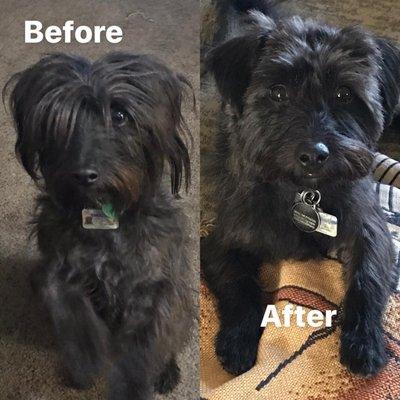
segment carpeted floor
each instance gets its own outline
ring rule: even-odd
[[[34,2],[27,0],[0,0],[0,86],[4,84],[11,74],[37,61],[40,54],[53,51],[73,52],[95,58],[109,51],[118,49],[145,52],[156,54],[171,66],[187,75],[197,91],[198,87],[199,31],[198,5],[196,0],[150,0],[145,2],[137,0],[39,0]],[[80,392],[63,387],[58,374],[59,364],[51,330],[42,312],[36,305],[27,284],[27,276],[37,257],[34,244],[28,241],[29,228],[27,224],[32,210],[35,189],[27,176],[16,162],[13,149],[15,138],[9,117],[1,105],[0,110],[0,297],[0,400],[91,400],[104,399],[104,385],[100,382],[92,391]],[[76,25],[120,25],[124,32],[124,39],[119,45],[99,44],[78,45],[74,44],[55,45],[43,44],[27,45],[23,43],[24,35],[23,28],[25,19],[38,19],[46,26],[54,24],[60,26],[68,19],[74,20]],[[190,345],[179,361],[184,379],[175,392],[166,398],[191,400],[198,398],[198,341],[196,328]],[[198,202],[199,164],[197,151],[193,150],[193,185],[190,193],[183,201],[192,221],[189,228],[193,270],[193,282],[194,294],[197,298],[198,232]],[[193,113],[187,112],[195,140],[194,149],[198,147],[198,129],[197,118]]]

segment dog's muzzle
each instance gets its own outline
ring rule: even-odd
[[[82,168],[72,172],[71,176],[74,182],[82,186],[87,187],[92,186],[98,181],[99,175],[99,174],[95,169],[91,168]]]
[[[328,159],[330,154],[328,147],[322,142],[315,143],[311,143],[303,144],[299,146],[297,151],[298,157],[298,162],[302,169],[306,174],[312,174],[317,172],[321,169]]]

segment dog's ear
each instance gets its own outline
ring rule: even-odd
[[[32,124],[34,111],[32,103],[35,91],[37,90],[36,85],[38,80],[33,69],[28,69],[20,73],[15,74],[6,84],[3,90],[3,101],[8,101],[10,111],[11,111],[17,136],[15,151],[17,156],[28,173],[34,180],[38,180],[37,168],[38,170],[38,154],[42,145],[40,137],[36,137]]]
[[[257,63],[260,52],[265,43],[266,35],[261,35],[257,33],[250,34],[234,38],[222,44],[210,51],[206,58],[206,69],[212,73],[214,77],[219,91],[224,101],[229,104],[240,114],[243,110],[243,98],[251,80],[253,70]]]
[[[380,54],[379,66],[380,70],[379,75],[381,96],[383,100],[384,118],[384,123],[385,127],[391,124],[392,120],[395,115],[399,103],[400,95],[400,49],[398,48],[392,43],[386,39],[378,38],[376,40],[380,50],[381,56]]]
[[[54,53],[45,56],[35,64],[24,70],[12,76],[3,89],[3,101],[8,100],[10,110],[12,114],[17,135],[15,149],[17,156],[28,173],[34,180],[39,180],[42,157],[50,140],[54,140],[54,132],[67,131],[73,119],[61,118],[61,114],[68,115],[66,106],[67,102],[64,93],[60,88],[72,78],[76,76],[74,67],[81,70],[88,64],[83,58],[58,53]],[[71,102],[70,108],[77,105]]]
[[[157,103],[154,107],[154,117],[151,122],[153,135],[163,156],[169,164],[170,169],[171,191],[174,195],[177,195],[182,185],[183,180],[185,183],[185,188],[187,191],[190,184],[191,174],[191,169],[189,153],[187,145],[192,138],[190,131],[182,114],[182,105],[184,96],[188,89],[193,92],[190,82],[183,76],[167,70],[167,73],[163,74],[161,80],[161,92],[155,91],[154,95],[159,95]],[[194,94],[193,96],[193,103],[195,104]]]
[[[183,100],[187,92],[194,92],[189,81],[182,75],[171,70],[163,63],[154,57],[149,55],[120,52],[113,52],[96,62],[94,69],[99,65],[106,65],[114,81],[123,83],[124,93],[123,100],[139,130],[144,130],[149,133],[150,142],[143,141],[146,162],[150,181],[158,181],[162,176],[164,161],[168,161],[170,168],[171,188],[172,194],[177,194],[184,180],[187,190],[191,179],[190,159],[187,142],[191,140],[191,135],[182,113]],[[115,90],[120,97],[118,86]]]

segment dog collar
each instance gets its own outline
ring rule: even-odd
[[[300,230],[307,233],[318,232],[333,237],[337,237],[337,220],[336,216],[330,214],[324,213],[320,206],[321,194],[318,190],[310,189],[304,189],[296,194],[291,211],[291,218],[295,226]]]

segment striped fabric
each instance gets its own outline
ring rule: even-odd
[[[374,178],[379,182],[394,186],[400,188],[400,162],[392,159],[384,154],[376,153],[373,168]]]
[[[388,227],[392,235],[395,252],[397,266],[400,268],[400,190],[391,186],[386,185],[378,183],[377,182],[376,187],[377,194],[379,195],[379,200],[382,208],[385,214],[387,219]],[[400,290],[400,281],[398,284],[397,290]]]

